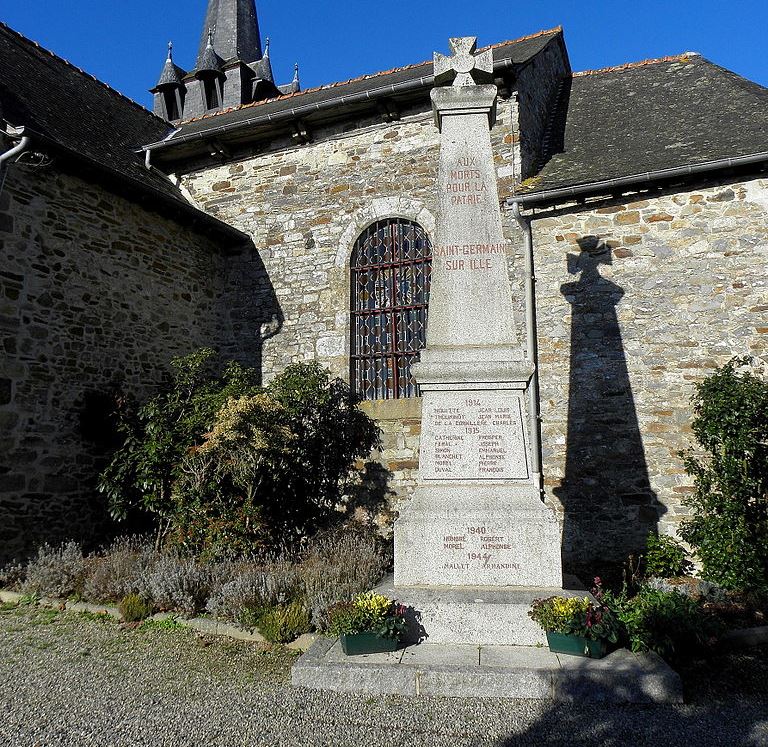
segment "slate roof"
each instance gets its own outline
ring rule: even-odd
[[[226,129],[247,128],[251,119],[275,117],[295,109],[310,110],[319,104],[338,102],[339,106],[344,106],[345,97],[370,93],[372,98],[385,95],[394,86],[422,81],[425,91],[433,85],[433,64],[431,60],[421,63],[363,76],[349,80],[304,90],[284,96],[215,112],[179,123],[177,131],[164,143],[151,143],[161,149],[174,146],[174,142],[203,138],[212,132],[217,134]],[[523,64],[532,58],[554,39],[563,34],[560,27],[515,40],[493,45],[494,62],[509,60],[515,64]]]
[[[54,151],[57,157],[76,162],[88,172],[101,176],[112,186],[132,197],[148,197],[172,208],[172,216],[186,215],[200,221],[205,226],[234,238],[242,234],[191,206],[172,183],[160,173],[146,169],[140,147],[145,143],[165,136],[169,130],[168,123],[93,77],[0,23],[0,108],[3,118],[15,127],[24,126],[34,142]]]
[[[172,44],[169,44],[169,49],[167,58],[162,70],[160,77],[156,85],[154,90],[158,89],[163,86],[174,86],[181,85],[184,77],[187,73],[173,62],[172,49]]]
[[[686,166],[768,151],[768,90],[695,54],[689,54],[576,74],[563,85],[558,108],[550,123],[548,138],[548,159],[538,175],[523,185],[522,192],[539,192],[681,166]]]
[[[207,68],[204,60],[210,32],[213,38],[213,47],[225,62],[234,59],[250,63],[262,58],[262,52],[258,19],[254,0],[209,0],[197,57],[196,71]]]

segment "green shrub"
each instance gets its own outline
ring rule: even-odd
[[[311,627],[309,614],[305,604],[298,599],[286,605],[278,605],[266,608],[258,617],[257,626],[264,637],[269,641],[275,643],[289,643],[301,635],[310,631]]]
[[[255,386],[256,372],[231,362],[221,375],[214,373],[214,352],[204,349],[174,361],[171,384],[138,409],[125,406],[117,416],[124,442],[101,477],[100,490],[108,496],[112,516],[123,519],[131,506],[139,505],[157,519],[157,547],[164,543],[211,561],[264,551],[284,538],[310,534],[338,515],[336,510],[356,459],[366,456],[378,441],[378,427],[356,404],[347,385],[316,363],[291,365],[265,389]]]
[[[254,391],[256,373],[235,363],[228,364],[220,376],[216,371],[216,353],[204,347],[188,356],[172,359],[170,383],[158,394],[137,409],[127,398],[122,398],[121,405],[114,414],[123,443],[101,476],[99,490],[108,497],[110,512],[115,519],[125,519],[131,506],[139,506],[158,518],[158,545],[173,525],[176,506],[173,497],[173,486],[180,476],[184,457],[203,441],[204,434],[209,431],[216,413],[230,397]]]
[[[693,515],[682,523],[681,535],[695,550],[702,563],[704,578],[730,590],[768,589],[768,380],[745,369],[753,360],[737,357],[697,384],[692,400],[694,408],[693,432],[704,454],[684,454],[686,471],[694,478],[695,492],[686,501]]]
[[[277,480],[272,481],[271,500],[267,505],[269,521],[281,523],[285,531],[311,532],[338,516],[337,507],[356,460],[368,456],[372,448],[379,444],[380,432],[375,422],[357,406],[358,401],[344,381],[330,376],[329,372],[317,363],[289,365],[269,386],[267,392],[280,406],[287,415],[287,424],[295,437],[288,460],[281,461]]]
[[[138,594],[128,594],[118,603],[118,609],[122,617],[125,622],[140,622],[144,620],[152,614],[152,606],[143,599]]]
[[[633,652],[653,651],[669,661],[675,662],[689,657],[707,645],[719,631],[716,621],[706,612],[701,603],[682,594],[643,587],[636,596],[629,598],[625,594],[617,596],[606,593],[603,601],[612,607],[624,627],[628,645]]]
[[[692,565],[689,560],[687,552],[683,546],[670,537],[650,533],[647,538],[644,556],[645,568],[645,576],[650,577],[669,578],[687,575],[692,569]]]

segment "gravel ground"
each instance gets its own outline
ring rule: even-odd
[[[0,607],[0,745],[14,747],[70,745],[74,747],[272,745],[353,747],[428,747],[540,745],[768,745],[768,647],[690,667],[684,672],[689,702],[683,706],[572,706],[548,702],[384,697],[339,694],[292,689],[289,669],[295,657],[284,650],[202,636],[185,629],[133,628],[77,614],[29,607],[13,608]]]

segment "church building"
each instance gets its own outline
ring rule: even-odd
[[[82,414],[117,383],[140,399],[154,391],[174,357],[206,345],[258,369],[266,383],[292,362],[316,360],[350,383],[382,430],[382,446],[361,469],[383,501],[376,520],[384,527],[413,490],[417,467],[422,403],[410,369],[426,342],[432,261],[478,261],[470,244],[450,260],[433,252],[439,138],[429,97],[435,83],[431,60],[302,91],[297,68],[292,81],[276,83],[253,0],[209,0],[196,60],[159,59],[153,113],[0,23],[0,563],[41,543],[70,537],[97,542],[106,512],[94,484],[105,454]],[[558,28],[490,46],[499,95],[492,137],[517,329],[538,369],[529,417],[534,466],[541,476],[542,498],[556,509],[562,525],[565,570],[596,568],[642,546],[649,530],[674,535],[692,488],[678,452],[692,446],[690,398],[696,382],[735,355],[768,355],[768,90],[692,52],[583,73],[571,70],[563,30]],[[472,164],[458,164],[452,201],[472,200]]]

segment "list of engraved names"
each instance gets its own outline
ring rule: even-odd
[[[429,398],[425,403],[424,419],[429,425],[421,455],[421,474],[427,480],[465,480],[469,479],[492,480],[525,479],[529,477],[523,433],[522,407],[519,397],[502,391],[446,392],[435,402]]]

